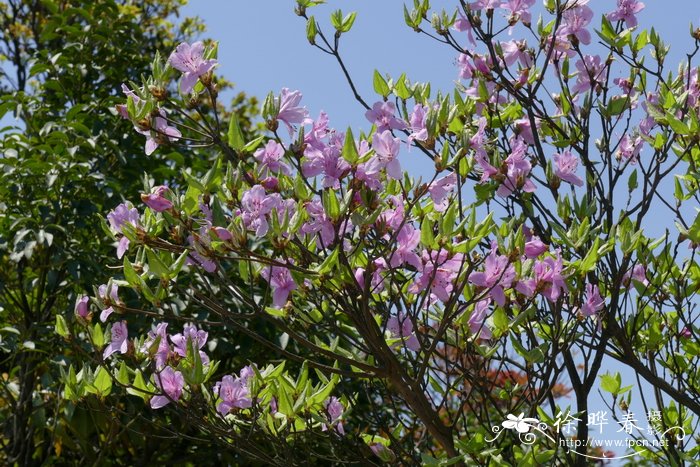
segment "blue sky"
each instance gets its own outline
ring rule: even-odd
[[[219,41],[219,72],[236,84],[236,89],[262,98],[270,91],[277,93],[283,87],[302,90],[305,104],[314,118],[321,109],[328,113],[333,126],[342,129],[349,125],[356,129],[369,129],[369,124],[364,117],[364,110],[354,99],[334,59],[308,44],[305,35],[305,22],[293,13],[295,2],[291,0],[228,1],[224,0],[193,0],[185,9],[185,14],[201,16],[208,28],[207,36]],[[331,0],[329,5],[311,9],[325,31],[330,31],[329,15],[335,9],[358,12],[357,20],[351,32],[343,36],[341,44],[342,55],[361,93],[370,104],[378,99],[372,91],[372,76],[374,69],[396,76],[405,71],[411,81],[430,81],[433,89],[452,90],[458,73],[455,63],[456,53],[451,49],[409,29],[403,19],[403,0]],[[654,27],[671,49],[667,62],[667,71],[677,71],[677,65],[694,45],[689,33],[689,22],[700,24],[700,3],[696,0],[646,0],[646,8],[639,16],[640,28]],[[633,371],[618,368],[615,362],[607,361],[604,371],[622,371],[624,385],[636,385],[632,407],[641,423],[645,422]],[[402,154],[402,165],[414,175],[424,175],[432,167],[415,152]],[[614,10],[615,0],[591,0],[589,5],[599,14]],[[459,3],[455,0],[435,0],[431,2],[434,9],[452,9]],[[601,399],[593,394],[590,403],[591,411],[606,409]],[[606,432],[610,439],[622,439],[624,434]],[[597,16],[590,29],[600,24]],[[673,229],[670,217],[664,224]]]

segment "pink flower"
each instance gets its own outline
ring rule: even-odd
[[[124,203],[122,203],[108,213],[107,218],[113,233],[121,233],[122,235],[118,243],[117,250],[117,256],[120,260],[128,248],[130,243],[129,239],[124,235],[122,230],[125,224],[130,224],[135,227],[139,227],[139,218],[140,218],[138,210]]]
[[[409,349],[415,352],[420,351],[420,344],[414,332],[413,323],[409,317],[400,312],[399,312],[398,316],[391,316],[387,322],[387,329],[391,332],[392,337],[404,339],[405,346]]]
[[[398,196],[391,196],[387,199],[392,207],[387,207],[380,215],[377,221],[377,224],[384,224],[392,230],[396,230],[404,223],[405,215],[405,209],[402,198]]]
[[[692,332],[690,328],[688,327],[683,327],[679,334],[679,337],[684,338],[688,338],[692,337]]]
[[[524,140],[527,144],[531,145],[535,144],[534,138],[534,134],[531,126],[529,118],[525,117],[520,119],[519,119],[514,122],[514,130],[515,134]],[[539,124],[538,119],[534,119],[537,127]]]
[[[111,330],[111,342],[104,350],[103,355],[103,359],[106,359],[116,352],[120,352],[122,354],[126,354],[128,350],[128,331],[126,321],[113,323]]]
[[[507,256],[497,254],[497,246],[494,241],[490,254],[486,258],[484,264],[485,268],[483,272],[476,271],[471,273],[468,278],[470,282],[477,286],[484,288],[489,289],[489,295],[499,306],[504,306],[506,302],[504,289],[510,288],[515,276],[515,268],[510,262]]]
[[[161,109],[159,111],[159,116],[156,116],[153,120],[154,124],[152,128],[146,129],[135,127],[137,132],[147,137],[145,145],[145,154],[150,155],[157,149],[159,145],[168,142],[173,142],[179,140],[182,136],[181,132],[176,127],[168,125],[167,117],[165,111]]]
[[[603,77],[603,72],[604,68],[600,56],[585,55],[582,60],[578,60],[576,63],[576,67],[578,71],[577,80],[572,90],[575,93],[586,92],[600,83]]]
[[[602,310],[605,304],[605,300],[601,297],[599,289],[597,285],[593,285],[589,283],[590,284],[586,284],[586,301],[582,305],[579,311],[585,317],[589,317],[597,314],[601,310]]]
[[[74,310],[76,316],[78,316],[84,319],[88,318],[89,310],[89,296],[81,296],[76,299]]]
[[[343,426],[341,419],[344,411],[344,408],[341,402],[335,397],[333,396],[326,400],[325,404],[324,404],[328,418],[329,424],[332,426],[336,425],[334,426],[338,434],[343,435],[345,434]],[[327,430],[325,423],[323,426],[323,431]]]
[[[644,9],[645,5],[637,0],[617,0],[617,10],[607,14],[607,18],[611,21],[624,21],[627,27],[633,27],[637,25],[637,19],[635,15]]]
[[[502,183],[497,190],[497,194],[502,197],[507,197],[517,189],[521,189],[525,192],[532,192],[536,190],[536,187],[528,177],[532,167],[527,157],[527,147],[524,141],[517,136],[512,147],[511,152],[504,162],[507,169],[506,174],[506,178]]]
[[[106,284],[100,285],[98,289],[98,293],[99,297],[108,307],[103,310],[100,315],[100,319],[103,323],[114,311],[113,307],[110,305],[115,305],[119,303],[118,292],[118,285],[113,283],[108,291],[107,289],[108,285]]]
[[[375,133],[372,142],[372,146],[382,166],[386,168],[387,174],[390,177],[394,179],[401,179],[402,175],[401,168],[398,158],[398,154],[400,147],[400,140],[394,137],[388,129],[380,133]]]
[[[637,161],[642,148],[643,142],[642,138],[639,136],[631,139],[626,133],[620,141],[619,146],[616,152],[616,155],[618,159],[625,161],[629,160],[631,164],[635,164]]]
[[[384,280],[382,276],[382,272],[389,268],[384,258],[377,258],[372,262],[373,270],[369,286],[370,293],[377,293],[384,290]],[[364,290],[366,286],[366,269],[361,267],[355,270],[354,276],[360,287]]]
[[[472,10],[493,10],[499,6],[499,0],[478,0],[473,2],[469,5]]]
[[[631,271],[627,271],[623,276],[622,281],[623,285],[628,286],[631,280],[638,282],[644,286],[648,286],[649,283],[646,277],[646,270],[644,266],[638,263]]]
[[[468,321],[471,333],[482,339],[490,339],[492,336],[491,329],[486,325],[485,321],[487,318],[487,312],[492,299],[487,298],[476,303]]]
[[[223,416],[227,415],[233,408],[237,408],[242,409],[251,407],[252,402],[247,384],[247,378],[240,377],[235,379],[230,375],[225,375],[221,381],[215,384],[214,393],[220,397],[221,401],[217,406],[217,411]]]
[[[533,270],[537,287],[543,287],[542,291],[542,295],[549,300],[553,302],[557,301],[563,292],[568,292],[568,289],[563,271],[563,262],[559,251],[557,250],[554,257],[548,257],[535,263]]]
[[[459,17],[455,21],[453,26],[456,31],[463,32],[467,32],[468,40],[472,45],[476,45],[473,35],[472,31],[473,29],[467,17],[464,16],[461,11],[458,11]]]
[[[228,241],[232,240],[233,236],[231,232],[225,228],[216,226],[212,226],[210,230],[219,239],[223,241]]]
[[[290,173],[289,168],[284,162],[282,162],[285,152],[283,146],[274,140],[269,140],[265,147],[259,149],[254,153],[254,157],[260,162],[267,173],[267,170],[277,173],[281,172],[287,175]]]
[[[169,189],[165,186],[161,185],[154,188],[151,194],[141,194],[141,198],[144,203],[155,212],[162,212],[171,209],[173,206],[172,202],[163,196]]]
[[[183,73],[180,83],[180,89],[183,94],[189,94],[199,78],[214,68],[218,62],[212,59],[208,60],[203,60],[204,45],[200,40],[190,45],[183,42],[177,46],[175,50],[170,56],[168,60],[171,65],[174,68]]]
[[[369,121],[377,126],[377,132],[381,132],[389,130],[401,130],[406,128],[407,126],[406,122],[395,116],[396,109],[394,104],[391,102],[384,102],[380,101],[373,104],[372,108],[365,113],[365,117]]]
[[[540,238],[536,236],[531,236],[530,240],[526,241],[524,246],[525,252],[525,256],[528,258],[533,259],[538,257],[549,249],[547,245],[542,242]]]
[[[418,279],[410,286],[409,291],[414,294],[419,293],[427,288],[430,292],[430,299],[426,304],[434,303],[437,299],[444,303],[448,301],[454,289],[453,284],[462,268],[463,259],[463,255],[459,253],[450,258],[448,252],[443,249],[439,251],[433,251],[429,253],[424,250],[422,256],[424,266]]]
[[[457,59],[457,63],[460,68],[459,76],[463,79],[471,79],[476,75],[482,75],[486,76],[490,75],[492,63],[489,56],[478,54],[473,54],[471,57],[465,54],[461,54]]]
[[[147,337],[141,348],[142,352],[147,353],[151,351],[151,347],[158,341],[158,346],[155,352],[155,363],[157,369],[162,369],[166,364],[170,354],[170,347],[168,343],[167,327],[169,323],[163,322],[157,324],[156,329],[148,332]]]
[[[527,44],[525,40],[518,41],[514,40],[500,43],[501,48],[503,55],[503,60],[506,66],[512,66],[517,60],[523,68],[528,68],[532,66],[532,58],[527,46]]]
[[[390,264],[393,269],[405,263],[407,263],[415,267],[420,270],[423,266],[420,258],[414,251],[420,242],[420,231],[416,230],[411,224],[406,224],[399,232],[397,236],[397,247],[390,256]]]
[[[274,307],[279,308],[285,305],[289,296],[292,291],[297,289],[297,286],[288,269],[284,267],[274,266],[267,266],[261,272],[261,277],[267,281],[272,291],[273,305]]]
[[[594,15],[593,11],[587,6],[588,0],[576,0],[573,7],[569,7],[562,13],[562,25],[557,34],[564,36],[574,36],[582,43],[588,45],[591,41],[591,37],[590,33],[586,28],[591,21]]]
[[[525,24],[531,24],[531,15],[529,8],[535,4],[535,0],[508,0],[500,4],[500,7],[509,11],[508,22],[513,25],[515,22],[520,21]]]
[[[317,234],[323,248],[327,248],[332,244],[336,236],[335,229],[331,220],[326,214],[322,204],[320,200],[316,199],[306,204],[306,210],[310,216],[310,220],[303,224],[300,229],[302,233],[309,234]]]
[[[200,358],[203,364],[206,365],[209,363],[209,357],[201,350],[206,343],[208,338],[208,334],[206,331],[198,329],[194,324],[187,323],[184,327],[183,333],[179,333],[171,336],[170,339],[175,347],[173,351],[182,357],[187,357],[187,353],[189,342],[191,342],[194,350],[199,350]]]
[[[152,409],[158,409],[167,405],[172,401],[178,401],[182,394],[185,383],[182,373],[174,370],[169,366],[154,375],[155,384],[164,394],[151,397],[150,405]]]
[[[313,177],[320,174],[324,174],[323,187],[337,189],[340,187],[340,180],[346,176],[350,170],[350,165],[345,159],[341,157],[341,151],[339,147],[329,145],[320,150],[312,147],[307,147],[304,154],[305,160],[302,165],[302,174],[306,177]]]
[[[293,124],[302,124],[306,119],[308,115],[308,111],[304,107],[300,107],[299,104],[302,98],[302,93],[299,91],[291,91],[287,88],[283,88],[279,97],[276,98],[276,101],[279,105],[279,111],[277,117],[277,119],[285,123],[288,129],[290,136],[294,134],[294,129]]]
[[[249,190],[245,192],[241,200],[241,216],[244,224],[248,230],[254,230],[257,237],[262,237],[267,234],[269,227],[267,216],[274,208],[280,208],[281,200],[278,194],[268,195],[265,190],[261,185],[255,185]]]
[[[583,181],[575,174],[578,164],[578,158],[568,150],[566,150],[561,153],[554,155],[555,167],[555,175],[565,181],[577,186],[583,186]]]
[[[425,141],[428,139],[428,132],[426,126],[426,120],[429,107],[420,104],[416,104],[410,116],[409,120],[411,133],[408,138],[409,143],[414,140]]]
[[[438,212],[443,212],[447,209],[449,201],[449,196],[456,186],[457,180],[456,173],[453,172],[448,175],[430,184],[428,188],[429,194],[433,201],[435,210]]]

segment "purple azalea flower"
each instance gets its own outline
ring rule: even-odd
[[[427,114],[430,108],[421,104],[416,104],[409,118],[411,132],[408,138],[409,143],[414,140],[425,141],[428,139],[428,132],[426,126]]]
[[[160,186],[154,187],[151,194],[141,194],[141,198],[144,203],[155,212],[162,212],[170,209],[173,207],[173,203],[169,200],[163,196],[168,190],[168,187],[162,185]]]
[[[317,234],[323,247],[327,247],[332,244],[336,236],[334,227],[332,222],[326,214],[322,204],[320,200],[316,199],[306,204],[306,209],[311,219],[301,226],[301,232],[307,234]]]
[[[487,298],[476,303],[468,321],[471,333],[482,339],[490,339],[492,335],[491,329],[486,325],[485,321],[487,318],[487,312],[491,302],[491,298]]]
[[[467,17],[464,16],[461,11],[458,11],[459,15],[455,21],[453,26],[456,31],[463,32],[467,32],[468,40],[472,45],[476,45],[473,35],[473,30],[472,26]]]
[[[264,169],[273,172],[278,173],[280,172],[286,175],[290,174],[289,167],[282,161],[285,153],[283,146],[274,140],[269,140],[265,147],[259,149],[254,153],[254,157],[262,164]]]
[[[323,187],[337,189],[340,187],[340,180],[348,174],[350,170],[350,165],[345,159],[341,157],[341,148],[329,145],[320,150],[309,146],[304,152],[305,160],[302,164],[302,174],[306,177],[313,177],[324,173]]]
[[[398,158],[398,154],[400,147],[400,140],[394,137],[388,129],[380,133],[375,133],[372,142],[372,146],[382,166],[386,168],[387,174],[390,177],[394,179],[401,179],[402,175],[401,168]]]
[[[630,285],[631,280],[638,282],[644,286],[648,286],[649,283],[646,277],[646,269],[642,264],[637,264],[631,271],[627,271],[623,276],[622,283],[626,286]]]
[[[140,216],[138,210],[124,203],[122,203],[108,213],[107,218],[113,233],[118,234],[122,234],[122,236],[119,240],[117,248],[117,256],[120,260],[126,251],[127,251],[130,243],[129,239],[123,235],[122,227],[127,223],[136,227],[140,227],[139,220]]]
[[[601,297],[599,289],[597,285],[593,285],[589,283],[590,284],[586,284],[586,301],[582,305],[579,311],[584,317],[588,317],[596,315],[600,310],[602,310],[605,304],[605,300]]]
[[[629,160],[631,164],[635,164],[637,161],[643,145],[643,139],[639,136],[632,138],[625,134],[620,141],[616,154],[617,158],[624,161]]]
[[[645,8],[645,4],[636,0],[617,0],[617,9],[612,12],[607,14],[607,18],[611,21],[623,21],[626,23],[626,27],[633,27],[637,25],[637,19],[635,15],[640,12]]]
[[[245,192],[241,200],[242,211],[241,216],[244,224],[248,230],[254,230],[257,237],[262,237],[267,234],[269,227],[267,216],[274,208],[279,208],[281,201],[279,194],[268,195],[265,190],[261,185],[256,185]]]
[[[75,315],[85,319],[88,317],[89,311],[89,296],[81,296],[76,299],[74,310]]]
[[[333,396],[326,400],[325,404],[324,404],[330,425],[335,427],[338,434],[343,435],[345,434],[341,418],[344,412],[344,408],[341,402],[335,397]],[[324,423],[323,427],[323,431],[326,431],[328,429]]]
[[[529,118],[522,118],[514,121],[514,128],[515,134],[521,138],[529,145],[535,145],[534,134],[530,122]],[[536,127],[539,122],[536,118]]]
[[[520,21],[525,24],[531,24],[531,15],[529,8],[535,4],[535,0],[508,0],[500,4],[500,7],[509,11],[508,20],[510,24],[514,24],[515,22]]]
[[[214,388],[214,393],[220,397],[221,401],[217,406],[217,411],[223,416],[227,415],[233,408],[237,408],[242,409],[251,407],[252,403],[249,390],[247,386],[247,378],[235,378],[230,375],[225,375],[220,382],[217,382]]]
[[[512,66],[517,60],[523,68],[528,68],[532,66],[532,58],[527,46],[527,44],[525,40],[518,41],[514,40],[500,43],[501,49],[503,53],[503,60],[506,66]]]
[[[499,306],[504,306],[506,302],[504,289],[510,288],[515,277],[515,268],[510,262],[507,256],[497,254],[497,244],[493,242],[490,254],[486,258],[484,263],[485,271],[476,271],[471,273],[468,278],[470,282],[475,285],[489,290],[489,295]]]
[[[279,308],[285,305],[288,299],[290,293],[298,288],[288,268],[276,266],[267,266],[261,272],[261,277],[267,281],[272,290],[273,306]]]
[[[283,88],[279,97],[276,98],[276,102],[279,104],[279,111],[277,117],[277,119],[285,123],[288,129],[290,136],[294,134],[294,124],[302,124],[308,118],[308,112],[305,107],[300,107],[299,104],[302,98],[302,94],[299,90],[291,91],[287,88]]]
[[[208,334],[206,331],[198,329],[194,324],[186,323],[183,332],[170,336],[170,340],[174,345],[174,351],[183,358],[187,356],[187,351],[190,340],[191,341],[194,349],[199,350],[200,358],[203,365],[207,365],[209,362],[209,358],[201,349],[206,343],[208,338]]]
[[[399,232],[396,239],[397,245],[396,249],[392,253],[390,259],[390,264],[393,269],[407,263],[420,270],[422,269],[423,265],[420,258],[414,251],[420,242],[420,231],[416,230],[411,224],[406,224]]]
[[[429,194],[433,201],[435,210],[438,212],[444,212],[448,206],[450,193],[455,189],[457,182],[457,177],[455,172],[453,172],[448,175],[430,184],[428,188]]]
[[[507,197],[514,191],[519,188],[526,192],[532,192],[536,190],[536,187],[528,177],[532,167],[530,162],[527,157],[527,146],[521,138],[517,137],[512,147],[512,151],[503,163],[507,166],[506,178],[497,190],[497,194],[502,197]]]
[[[377,258],[372,262],[373,266],[373,270],[370,282],[370,293],[376,293],[381,292],[384,288],[384,280],[382,276],[382,272],[389,268],[384,258]],[[354,276],[360,287],[364,290],[366,283],[365,268],[357,268],[355,271]]]
[[[430,292],[430,300],[426,304],[434,303],[437,299],[444,303],[448,301],[454,289],[453,284],[457,277],[462,267],[463,257],[461,253],[456,254],[450,258],[446,250],[442,249],[439,251],[433,251],[429,253],[424,250],[422,255],[423,257],[423,266],[421,274],[417,280],[409,287],[409,292],[416,294],[428,288]]]
[[[586,92],[601,82],[604,67],[599,55],[592,56],[590,55],[584,55],[583,60],[578,60],[576,63],[576,67],[578,71],[577,80],[572,90],[575,93]]]
[[[594,14],[590,7],[587,6],[588,0],[577,0],[573,7],[569,7],[562,13],[562,27],[558,30],[558,35],[565,36],[574,36],[582,43],[588,45],[591,41],[591,37],[590,33],[586,28],[593,18]]]
[[[182,136],[181,132],[176,127],[168,125],[167,117],[164,109],[159,109],[159,116],[154,117],[154,124],[152,128],[146,129],[135,127],[136,131],[146,137],[145,150],[145,155],[150,155],[157,149],[159,145],[169,141],[172,142],[179,140]]]
[[[377,132],[382,132],[390,130],[404,130],[407,126],[406,122],[395,116],[396,108],[392,102],[386,102],[380,101],[373,104],[372,109],[366,111],[365,115],[366,119],[377,126]]]
[[[103,359],[106,359],[116,352],[120,352],[122,354],[126,354],[128,350],[128,331],[126,321],[121,321],[113,324],[111,330],[111,342],[104,350],[103,355]]]
[[[387,328],[394,338],[399,338],[404,339],[405,346],[410,350],[417,352],[420,350],[420,344],[414,332],[413,323],[409,317],[400,312],[399,312],[398,316],[391,316],[387,322]]]
[[[118,292],[118,285],[113,283],[112,284],[109,290],[107,290],[108,285],[106,284],[100,285],[98,289],[98,294],[100,298],[108,307],[103,310],[100,315],[100,319],[103,323],[114,311],[112,305],[115,305],[119,303]]]
[[[530,239],[525,242],[525,256],[528,258],[533,259],[538,257],[549,249],[547,245],[542,242],[539,237],[533,235]]]
[[[203,60],[204,46],[200,40],[191,45],[187,43],[183,43],[179,44],[169,57],[168,61],[174,68],[183,73],[180,83],[180,88],[183,94],[189,94],[192,90],[199,78],[210,71],[218,64],[217,60],[212,59],[208,60]]]
[[[533,270],[535,277],[535,283],[538,287],[544,285],[542,292],[543,296],[552,302],[556,302],[564,291],[565,294],[568,290],[563,271],[563,262],[558,249],[553,257],[548,257],[535,263]]]
[[[567,182],[580,187],[583,183],[582,179],[575,174],[578,164],[578,158],[569,151],[566,150],[561,153],[554,155],[555,167],[555,175],[561,179]]]
[[[233,239],[233,235],[230,231],[223,227],[214,226],[210,228],[210,230],[217,238],[223,241],[229,241]]]
[[[158,340],[158,346],[155,353],[155,360],[156,368],[160,370],[166,365],[170,352],[170,347],[168,343],[167,327],[169,323],[161,322],[156,325],[156,329],[148,332],[147,337],[140,350],[145,353],[149,352],[154,343]]]
[[[180,371],[175,371],[169,365],[154,375],[154,379],[155,385],[165,394],[153,396],[150,401],[150,405],[152,409],[158,409],[167,405],[172,401],[178,401],[182,394],[185,383],[184,377]]]
[[[478,10],[492,10],[496,8],[500,5],[499,0],[478,0],[473,2],[469,5],[471,10],[477,11]]]

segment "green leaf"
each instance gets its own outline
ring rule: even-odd
[[[234,112],[232,115],[228,131],[228,145],[237,151],[239,151],[245,146],[245,142],[242,131],[240,127],[236,113]]]
[[[104,367],[100,366],[97,372],[96,372],[94,381],[92,385],[95,389],[98,396],[102,397],[106,397],[110,394],[112,387],[112,379],[110,374]]]
[[[385,98],[389,95],[390,89],[386,81],[382,75],[375,68],[373,79],[373,84],[375,92]]]
[[[613,375],[608,373],[598,376],[601,380],[601,389],[614,395],[616,395],[619,393],[621,385],[621,377],[619,371]]]
[[[596,237],[593,245],[589,250],[587,254],[581,262],[579,266],[579,271],[583,273],[593,270],[599,257],[599,251],[600,237]]]
[[[315,38],[318,33],[317,25],[314,16],[310,16],[307,21],[306,32],[307,39],[311,45],[315,45]]]
[[[352,131],[350,127],[348,127],[345,136],[344,144],[342,150],[342,157],[351,164],[354,164],[359,158],[359,156]]]
[[[148,259],[149,271],[153,274],[160,277],[168,277],[169,273],[169,269],[162,261],[157,254],[147,247],[146,250],[146,254]]]
[[[56,314],[55,332],[63,338],[67,338],[69,336],[69,332],[65,318],[60,314]]]

